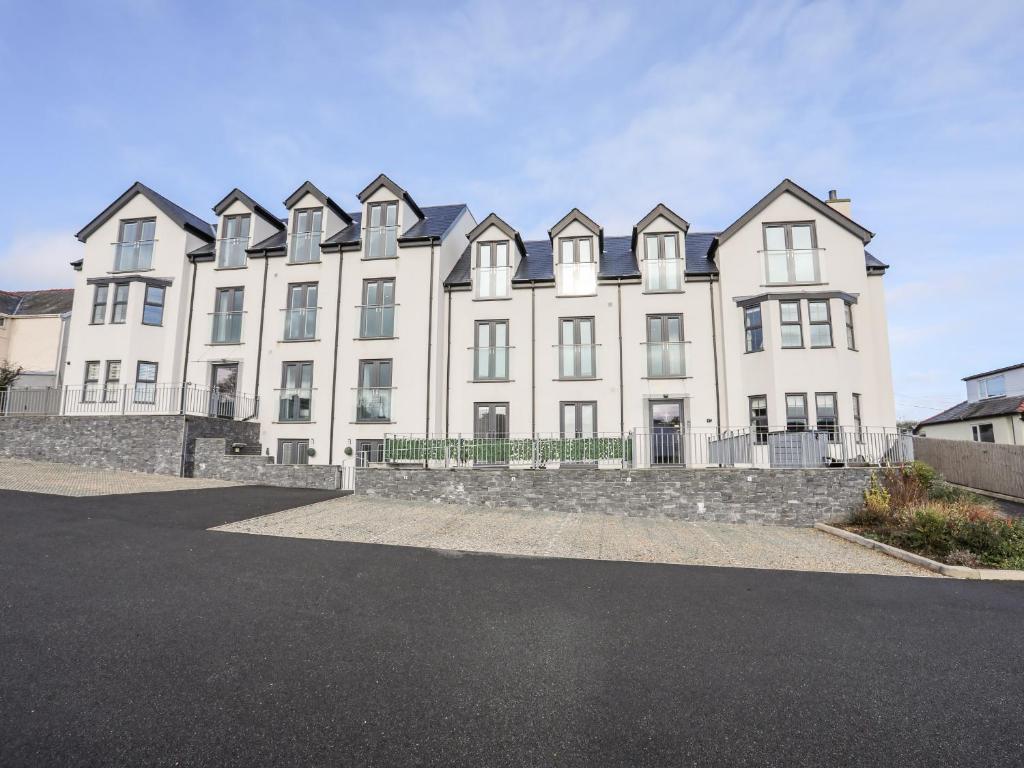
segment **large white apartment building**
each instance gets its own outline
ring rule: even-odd
[[[544,239],[527,241],[496,213],[477,221],[466,205],[419,206],[405,190],[382,174],[358,194],[358,209],[348,211],[308,181],[286,198],[281,218],[236,189],[215,205],[216,223],[207,223],[137,182],[78,234],[86,251],[79,261],[65,382],[81,386],[71,400],[86,409],[169,411],[181,407],[260,422],[262,444],[281,462],[344,463],[353,454],[379,460],[385,435],[478,436],[721,433],[735,427],[767,432],[896,426],[882,277],[888,267],[865,250],[873,234],[850,218],[849,202],[832,194],[824,201],[786,179],[721,232],[692,232],[685,218],[660,203],[639,218],[632,231],[613,235],[577,208],[555,221]],[[652,460],[684,460],[671,451]]]

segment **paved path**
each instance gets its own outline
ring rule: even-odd
[[[1023,751],[1024,584],[444,553],[423,549],[208,532],[210,526],[313,503],[329,493],[247,486],[131,496],[70,498],[0,491],[0,763],[4,768],[82,766],[528,766],[860,767],[1018,766]]]
[[[753,525],[735,525],[599,515],[567,514],[558,515],[507,509],[483,509],[355,496],[350,496],[223,526],[216,530],[240,533],[383,544],[514,555],[854,573],[935,577],[932,572],[848,543],[812,529]]]
[[[76,497],[160,492],[234,486],[239,484],[218,480],[183,478],[171,476],[106,470],[59,463],[39,462],[0,458],[0,489]]]

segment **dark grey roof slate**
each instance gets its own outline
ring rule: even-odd
[[[285,248],[287,240],[287,235],[286,231],[282,230],[275,233],[269,237],[247,249],[247,253],[252,253],[266,250],[281,249]]]
[[[949,409],[919,422],[918,428],[932,424],[938,424],[955,422],[995,416],[1009,415],[1024,412],[1024,399],[1020,396],[1008,396],[1006,397],[992,398],[974,402],[964,401]]]
[[[180,227],[192,231],[197,235],[205,240],[213,240],[215,236],[215,227],[169,200],[140,182],[136,182],[102,212],[77,233],[76,237],[83,242],[97,229],[114,215],[125,204],[137,194],[143,195]]]
[[[441,238],[468,207],[464,204],[455,205],[427,206],[422,209],[424,218],[418,220],[399,237],[399,241],[427,238]],[[353,218],[353,223],[323,242],[323,246],[353,245],[360,242],[361,234],[361,211],[348,214]]]
[[[1011,365],[980,373],[971,375],[963,378],[962,380],[966,381],[1009,371],[1024,367],[1024,363],[1018,363],[1020,364]]]
[[[191,251],[186,255],[191,258],[205,256],[214,256],[216,253],[216,242],[209,242],[211,243],[206,243]]]
[[[865,257],[866,267],[871,268],[887,269],[890,266],[878,259],[865,249]]]
[[[685,247],[686,273],[696,275],[712,275],[718,273],[718,269],[710,253],[718,233],[694,232],[685,234]]]
[[[71,311],[73,300],[73,289],[50,289],[34,291],[0,291],[0,312],[9,315],[23,316],[57,314]]]

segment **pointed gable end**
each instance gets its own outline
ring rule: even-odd
[[[250,197],[236,187],[232,191],[213,207],[213,211],[217,216],[221,216],[234,202],[239,201],[277,230],[285,230],[285,224],[265,208],[257,203]]]
[[[467,234],[467,239],[471,242],[475,240],[490,227],[493,226],[500,230],[515,242],[521,256],[525,256],[526,252],[525,246],[519,232],[515,230],[496,214],[492,212],[480,223]]]
[[[564,230],[568,225],[574,222],[578,222],[598,236],[598,254],[603,253],[604,247],[604,239],[603,228],[577,208],[574,208],[549,230],[549,238],[553,243],[558,234]]]
[[[656,220],[659,216],[664,218],[679,229],[685,235],[689,228],[689,223],[684,219],[662,203],[659,203],[644,217],[634,226],[632,234],[632,246],[635,251],[639,233]]]
[[[213,225],[186,210],[139,182],[136,182],[75,235],[78,240],[84,242],[98,229],[115,215],[125,205],[137,195],[142,195],[177,225],[207,242],[212,242],[215,238]]]
[[[792,195],[841,227],[847,230],[862,240],[865,245],[873,238],[874,234],[849,218],[840,213],[812,194],[789,179],[785,179],[719,235],[717,241],[719,245],[727,240],[764,210],[769,204],[782,195],[787,193]]]
[[[353,221],[352,217],[313,184],[307,180],[288,197],[284,202],[286,209],[291,210],[304,196],[308,194],[312,196],[341,219],[345,224],[351,224]]]
[[[381,174],[358,194],[358,200],[363,203],[375,192],[383,186],[393,193],[396,197],[405,201],[409,207],[419,219],[424,219],[424,213],[412,198],[409,193],[399,186],[384,174]]]

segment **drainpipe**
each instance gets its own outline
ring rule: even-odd
[[[189,311],[187,325],[182,378],[181,389],[180,408],[180,412],[183,416],[185,412],[185,402],[187,387],[187,374],[193,318],[195,289],[197,268],[196,261],[192,258],[192,275],[189,300]],[[184,470],[184,456],[182,459],[182,474]]]
[[[256,370],[254,387],[258,414],[259,408],[259,388],[261,372],[261,365],[263,354],[263,349],[262,345],[264,332],[265,304],[268,276],[269,262],[269,257],[265,250],[263,255],[264,263],[264,269],[262,287],[260,313],[260,320],[258,332]]]
[[[536,377],[535,373],[536,343],[535,320],[536,322],[535,305],[535,283],[531,281],[531,435],[536,436],[535,406],[536,404]]]
[[[711,316],[711,324],[713,348],[714,375],[715,393],[716,417],[716,431],[720,441],[722,432],[718,358],[718,346],[716,328],[713,285],[713,282],[709,280],[709,296]]]
[[[619,379],[620,407],[620,440],[624,430],[624,398],[623,383],[624,379],[623,366],[623,346],[622,323],[621,290],[621,281],[617,285],[618,334]]]
[[[430,273],[429,282],[427,350],[426,385],[425,439],[430,437],[430,409],[432,365],[431,367],[433,320],[433,307],[435,280],[434,274],[435,252],[435,243],[431,240]],[[428,466],[427,459],[424,459],[424,469]]]
[[[328,464],[333,465],[336,407],[336,391],[338,360],[340,337],[340,317],[343,259],[343,252],[339,246],[338,256],[339,264],[337,285],[336,304],[335,333],[332,369],[331,398],[331,404],[329,430],[329,445]]]
[[[449,436],[450,383],[451,363],[451,318],[452,294],[450,288],[446,288],[447,298],[446,341],[446,358],[445,391],[444,409],[445,417],[445,439],[447,440]]]

